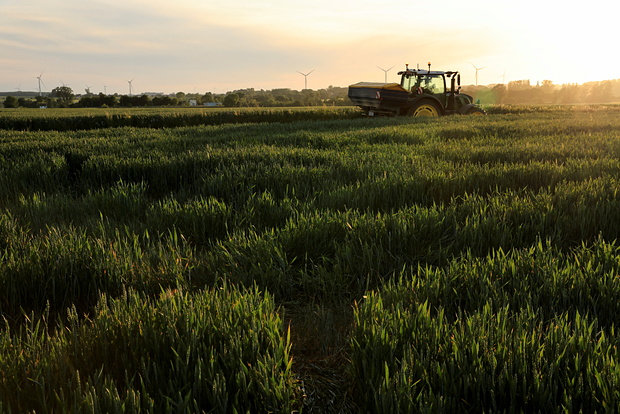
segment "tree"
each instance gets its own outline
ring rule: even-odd
[[[168,106],[177,105],[178,101],[177,98],[172,98],[168,96],[161,96],[159,97],[154,97],[152,100],[152,105],[155,106]]]
[[[120,106],[123,107],[129,107],[133,106],[131,97],[127,95],[122,95],[120,98]]]
[[[604,103],[609,102],[613,99],[612,96],[612,85],[611,81],[606,81],[602,82],[597,82],[593,84],[587,96],[587,101],[594,103]]]
[[[320,104],[320,101],[318,92],[310,89],[305,89],[301,91],[301,95],[302,105],[305,106],[315,106]]]
[[[7,96],[3,104],[4,106],[4,108],[17,108],[18,106],[18,99],[12,96]]]
[[[71,88],[67,86],[61,86],[53,89],[51,93],[53,97],[56,97],[60,106],[67,106],[71,104],[73,100],[74,96],[73,92]]]
[[[516,104],[527,104],[532,103],[533,96],[534,94],[532,92],[533,88],[531,85],[529,80],[520,80],[516,81],[510,81],[508,84],[506,100],[507,103]]]
[[[264,93],[257,98],[258,105],[264,107],[271,107],[276,106],[276,101],[272,95],[270,94]]]
[[[208,92],[204,94],[201,99],[203,103],[209,103],[216,102],[213,93],[209,92]]]
[[[557,103],[563,104],[574,103],[580,102],[580,86],[576,84],[564,84],[559,91],[556,99]]]
[[[151,101],[149,97],[145,94],[138,96],[135,106],[139,106],[143,107],[148,106],[151,104]]]
[[[20,97],[18,100],[18,106],[21,107],[28,108],[32,108],[36,107],[36,103],[35,101],[31,99],[27,99],[23,97]]]
[[[507,94],[507,90],[506,85],[502,84],[496,84],[492,89],[493,95],[494,93],[495,104],[503,104]]]
[[[240,96],[236,93],[229,93],[231,94],[227,94],[223,101],[223,105],[227,107],[235,107],[239,105]]]

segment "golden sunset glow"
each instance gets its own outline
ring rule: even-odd
[[[465,84],[475,83],[475,66],[482,69],[478,71],[479,84],[484,85],[527,79],[533,82],[550,80],[557,84],[573,83],[620,78],[620,59],[615,51],[615,18],[618,7],[615,2],[605,1],[593,5],[525,0],[520,2],[474,1],[383,3],[365,0],[294,2],[288,0],[207,2],[203,0],[184,0],[177,2],[130,0],[124,2],[37,0],[0,0],[0,90],[35,90],[39,73],[49,90],[65,82],[78,92],[88,84],[95,92],[126,93],[128,79],[135,78],[134,87],[138,92],[155,91],[217,92],[250,87],[259,89],[304,88],[304,78],[298,74],[315,70],[307,79],[310,89],[347,85],[360,81],[383,81],[385,73],[376,67],[391,68],[387,76],[396,81],[396,73],[407,61],[413,66],[431,61],[435,69],[460,70]]]

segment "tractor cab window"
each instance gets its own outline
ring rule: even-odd
[[[424,93],[437,94],[441,94],[445,92],[445,85],[443,76],[439,75],[419,75],[415,76],[403,76],[402,83],[402,87],[407,90],[416,93],[420,87]]]
[[[425,75],[419,77],[419,84],[417,86],[422,88],[425,93],[436,94],[441,94],[445,92],[445,87],[444,80],[443,76],[439,75]]]
[[[413,76],[408,76],[404,75],[403,77],[401,86],[405,89],[409,91],[413,90],[412,89],[415,85],[417,81],[417,77]]]

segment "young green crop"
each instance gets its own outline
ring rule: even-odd
[[[238,410],[294,411],[304,403],[296,398],[305,392],[307,410],[326,411],[329,402],[314,397],[336,395],[351,411],[384,412],[436,410],[515,411],[612,411],[618,407],[616,355],[620,262],[616,240],[620,237],[620,119],[617,106],[523,110],[482,117],[339,119],[337,115],[308,112],[239,112],[233,123],[157,128],[141,125],[59,132],[3,130],[0,142],[0,311],[7,324],[0,333],[7,355],[25,358],[16,372],[5,358],[5,388],[14,399],[0,398],[0,409],[51,411],[72,410],[59,400],[116,411],[176,410],[188,412],[232,400],[235,393],[270,402],[257,406],[233,405]],[[355,308],[355,321],[344,357],[296,355],[304,362],[269,371],[250,357],[251,368],[235,357],[257,347],[265,354],[289,345],[275,307],[260,313],[264,302],[283,304],[288,315],[299,309]],[[210,391],[195,388],[195,367],[207,368],[192,351],[209,356],[210,339],[188,333],[171,340],[167,333],[206,316],[200,308],[235,309],[240,300],[250,304],[233,317],[270,337],[243,342],[239,326],[223,331],[215,342],[229,344],[231,358],[222,369],[241,381],[229,384],[224,374],[212,374]],[[313,315],[292,321],[293,337],[305,343],[333,344],[329,337],[303,341],[305,335],[350,335],[345,322],[330,324],[340,329],[305,329]],[[299,384],[291,380],[293,370],[339,360],[325,371],[338,377]],[[181,123],[191,113],[147,112],[110,115]],[[78,359],[68,345],[79,332],[95,355],[125,358],[121,363],[89,358],[85,347]],[[131,345],[118,356],[110,353],[120,343],[155,349],[146,363]],[[271,382],[242,383],[252,369]],[[60,368],[49,349],[73,360]],[[216,305],[206,305],[201,296],[217,296]],[[201,342],[189,353],[184,341]],[[179,289],[171,302],[164,301],[171,289]],[[79,114],[93,119],[105,113]],[[312,383],[327,388],[312,391]]]
[[[314,107],[312,108],[237,108],[233,109],[225,108],[144,108],[130,109],[126,108],[90,109],[56,109],[34,110],[30,109],[8,110],[0,110],[0,130],[57,131],[91,130],[105,128],[127,127],[148,128],[172,128],[203,125],[217,125],[225,123],[242,123],[291,122],[307,120],[313,120],[317,121],[359,117],[359,111],[351,107]]]
[[[14,412],[259,412],[275,411],[290,412],[298,405],[294,380],[292,375],[289,338],[278,316],[272,299],[254,289],[246,292],[227,286],[219,289],[200,291],[191,294],[175,289],[162,291],[158,298],[150,298],[131,289],[115,300],[103,294],[91,316],[82,317],[71,307],[65,320],[53,325],[32,316],[24,316],[25,322],[18,331],[12,332],[7,326],[0,336],[0,391],[3,407]]]
[[[515,250],[508,254],[498,251],[484,259],[469,256],[453,260],[447,268],[422,267],[404,269],[397,281],[391,282],[378,291],[367,294],[355,311],[355,326],[351,341],[352,348],[350,374],[363,409],[373,412],[462,411],[604,411],[620,405],[618,356],[616,326],[620,285],[617,275],[620,270],[619,247],[600,241],[591,247],[579,247],[567,254],[550,245],[539,243],[532,249]]]

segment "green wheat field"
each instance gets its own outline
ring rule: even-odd
[[[211,110],[0,110],[0,413],[201,413],[272,413],[613,412],[620,411],[620,139],[620,105],[548,107],[490,107],[486,117],[404,118],[363,118],[354,108]]]

